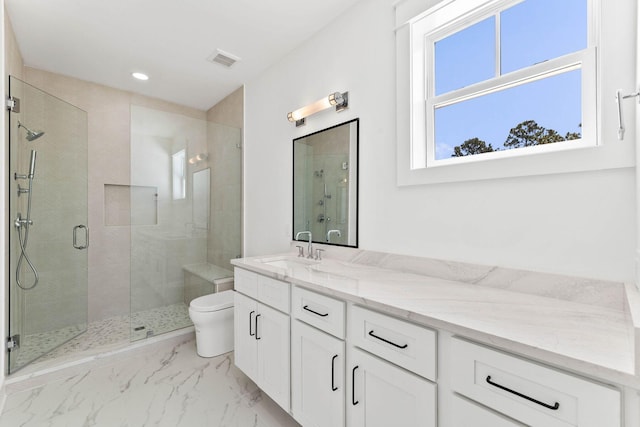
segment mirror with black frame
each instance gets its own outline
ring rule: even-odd
[[[299,232],[310,232],[312,236],[312,241],[317,243],[353,247],[358,247],[358,152],[359,118],[349,121],[293,140],[293,240],[307,241],[308,237],[306,233],[295,239]]]

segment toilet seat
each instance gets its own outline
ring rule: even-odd
[[[233,307],[234,297],[234,292],[230,290],[207,295],[196,298],[190,302],[190,309],[197,312],[213,312],[228,308]]]

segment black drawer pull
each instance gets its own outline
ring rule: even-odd
[[[406,344],[402,345],[402,346],[390,341],[383,338],[379,336],[375,335],[373,330],[371,330],[368,334],[373,337],[384,342],[394,346],[401,349],[404,349],[408,347],[408,344]]]
[[[256,340],[260,340],[262,338],[258,337],[258,318],[262,315],[260,314],[256,314],[255,319],[255,338]]]
[[[540,405],[551,410],[558,410],[560,405],[557,401],[553,406],[540,401],[530,397],[501,385],[491,381],[491,376],[486,376],[486,382],[493,386],[508,392],[525,399]]]
[[[306,306],[303,306],[303,309],[319,316],[324,317],[328,316],[330,314],[328,313],[322,314],[317,312],[313,310],[308,308],[308,305],[304,305]]]
[[[253,321],[252,317],[255,312],[256,311],[251,311],[249,314],[249,335],[251,336],[255,336],[255,333],[252,332],[252,325]]]
[[[355,400],[355,372],[359,367],[360,366],[355,366],[352,370],[352,405],[354,406],[358,404],[360,402]]]
[[[335,361],[338,356],[338,354],[337,354],[332,357],[331,368],[331,377],[332,391],[336,391],[339,389],[335,385],[334,379]]]

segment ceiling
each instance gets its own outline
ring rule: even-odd
[[[77,78],[169,101],[201,110],[207,110],[243,84],[248,83],[359,0],[342,0],[302,1],[296,0],[5,0],[6,7],[26,66]],[[230,68],[206,60],[218,48],[242,59]],[[149,81],[137,81],[130,74],[137,71],[150,75]]]

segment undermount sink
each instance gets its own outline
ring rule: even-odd
[[[295,268],[299,268],[317,264],[320,262],[315,260],[292,256],[282,256],[278,257],[265,258],[261,259],[260,258],[259,262],[270,266],[288,269]]]

